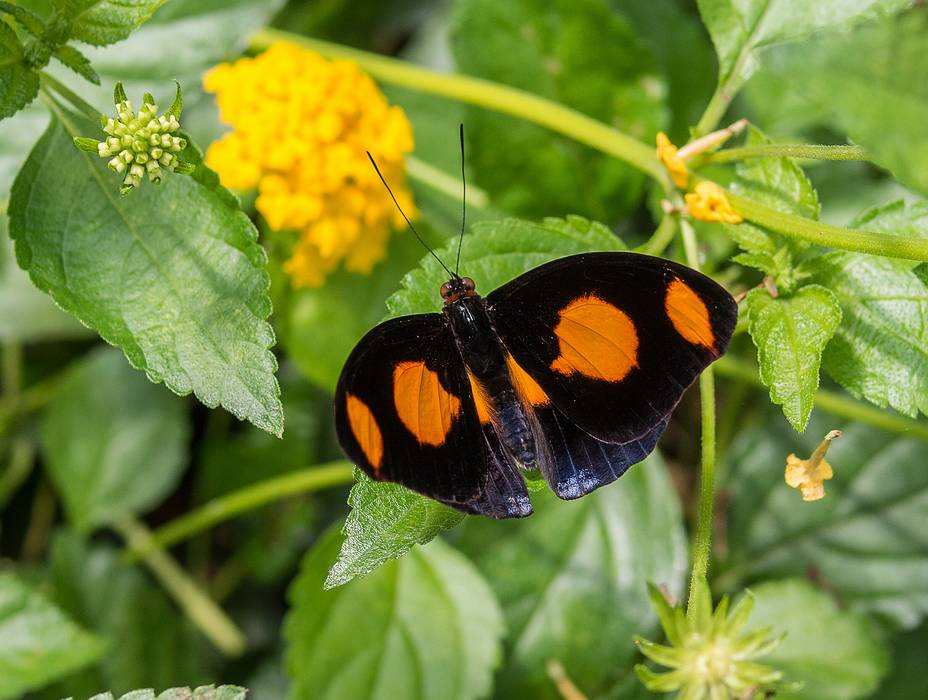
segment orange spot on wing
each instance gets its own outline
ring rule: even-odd
[[[348,421],[352,432],[362,451],[376,473],[379,469],[383,454],[383,442],[381,432],[371,411],[365,403],[350,393],[346,393],[346,406]]]
[[[560,354],[551,364],[551,369],[568,376],[578,373],[591,378],[615,382],[621,381],[629,372],[638,366],[637,360],[638,338],[635,325],[628,315],[613,305],[594,295],[587,295],[574,300],[559,312],[559,320],[554,330],[559,342]]]
[[[420,444],[438,446],[443,444],[454,420],[460,413],[460,400],[442,387],[437,374],[426,367],[425,362],[419,361],[409,361],[396,364],[393,374],[393,386],[395,406],[401,421]]]
[[[490,400],[482,386],[476,378],[468,370],[467,374],[471,386],[472,394],[478,417],[481,424],[485,424],[490,422],[492,413]]]
[[[715,341],[714,334],[708,310],[701,298],[687,285],[680,278],[675,278],[668,286],[665,298],[665,310],[677,332],[686,340],[692,344],[713,348]]]
[[[538,384],[515,360],[510,353],[507,357],[507,363],[513,384],[520,398],[525,402],[533,406],[541,406],[550,404],[550,400],[548,396]]]

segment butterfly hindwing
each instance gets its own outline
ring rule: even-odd
[[[646,443],[680,400],[682,394],[704,368],[723,353],[731,337],[737,317],[737,307],[732,297],[711,279],[691,269],[666,260],[630,253],[591,253],[562,258],[534,269],[490,293],[487,298],[500,337],[516,362],[535,381],[552,405],[569,423],[601,442],[625,446],[637,441]]]
[[[339,441],[356,464],[372,478],[396,482],[463,511],[497,517],[519,517],[532,512],[522,478],[504,457],[494,435],[479,423],[465,368],[450,332],[438,313],[401,317],[378,325],[358,343],[345,365],[336,391],[335,418]]]

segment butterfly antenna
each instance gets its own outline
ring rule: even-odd
[[[441,260],[433,250],[426,244],[405,213],[397,200],[393,192],[378,167],[370,152],[366,151],[368,157],[376,172],[384,186],[390,195],[394,203],[406,222],[409,228],[423,247],[430,253],[447,273],[453,278],[458,278],[457,274],[452,272]]]
[[[462,189],[462,213],[461,230],[457,252],[455,270],[455,276],[458,276],[459,265],[460,261],[463,239],[465,231],[466,211],[466,186],[465,165],[464,142],[464,127],[462,122],[459,126],[461,165]]]

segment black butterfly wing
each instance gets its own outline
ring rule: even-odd
[[[360,341],[346,361],[335,393],[335,422],[339,442],[348,456],[373,479],[396,482],[464,512],[495,517],[520,517],[532,513],[523,479],[505,458],[493,431],[479,423],[464,365],[449,329],[439,314],[425,314],[397,318],[378,325]]]
[[[737,321],[737,306],[730,294],[711,279],[687,267],[658,258],[631,253],[590,253],[559,259],[532,270],[492,292],[487,298],[497,331],[514,359],[540,386],[555,408],[581,430],[603,442],[623,444],[642,438],[668,416],[698,374],[725,351]]]

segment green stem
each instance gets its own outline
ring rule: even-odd
[[[816,408],[836,416],[863,423],[893,433],[928,441],[928,422],[911,419],[856,400],[840,393],[823,389],[819,389],[815,395],[814,404]],[[758,389],[767,390],[760,378],[756,368],[749,363],[727,356],[714,363],[717,372],[722,376],[748,383]]]
[[[350,483],[353,479],[353,466],[346,461],[335,461],[263,481],[214,499],[159,528],[144,546],[132,545],[126,553],[129,561],[146,556],[150,548],[168,548],[217,524],[264,505],[284,498],[316,491],[330,487]]]
[[[660,256],[672,242],[677,229],[677,217],[669,215],[664,215],[655,231],[649,239],[637,249],[638,252],[649,255]]]
[[[695,127],[695,131],[697,136],[705,135],[715,130],[730,105],[733,95],[727,86],[719,85],[710,100],[702,116]]]
[[[868,156],[862,147],[850,145],[836,145],[776,144],[765,144],[726,149],[714,152],[703,157],[701,162],[714,163],[721,163],[752,158],[771,157],[779,157],[843,161],[868,161]]]
[[[141,523],[131,518],[124,518],[111,525],[133,549],[145,552],[143,559],[145,565],[160,582],[184,612],[213,643],[227,656],[237,656],[244,652],[246,645],[245,636],[229,617],[206,595],[172,557],[154,544],[151,531]]]
[[[412,156],[407,156],[405,160],[407,173],[410,178],[414,179],[451,198],[461,201],[463,195],[460,177],[455,177],[432,165]],[[489,197],[484,190],[469,184],[467,188],[467,206],[483,209],[489,205]]]
[[[726,191],[726,195],[734,209],[747,220],[788,236],[808,241],[823,246],[876,255],[922,261],[928,261],[928,238],[871,232],[834,226],[802,217],[777,211],[754,200]]]
[[[13,441],[9,451],[10,455],[9,463],[0,476],[0,512],[5,507],[9,500],[32,471],[35,457],[35,446],[31,439],[24,435],[18,435]]]
[[[702,578],[706,580],[711,556],[711,540],[714,518],[716,447],[716,410],[714,372],[711,365],[701,373],[699,381],[701,412],[701,438],[700,479],[696,531],[693,541],[693,554],[688,607],[692,606],[697,584]],[[681,219],[680,224],[688,266],[699,270],[698,243],[695,230],[689,221]]]
[[[399,60],[279,30],[263,29],[251,36],[250,47],[254,50],[263,50],[276,41],[285,41],[306,47],[332,59],[350,60],[382,82],[449,98],[520,118],[542,126],[625,161],[659,181],[667,191],[671,188],[669,177],[657,158],[655,149],[644,144],[626,134],[570,108],[528,92],[489,81],[453,73],[440,73]]]
[[[100,119],[102,113],[57,79],[45,72],[40,72],[40,78],[43,88],[50,88],[68,101],[86,116],[96,122]]]

